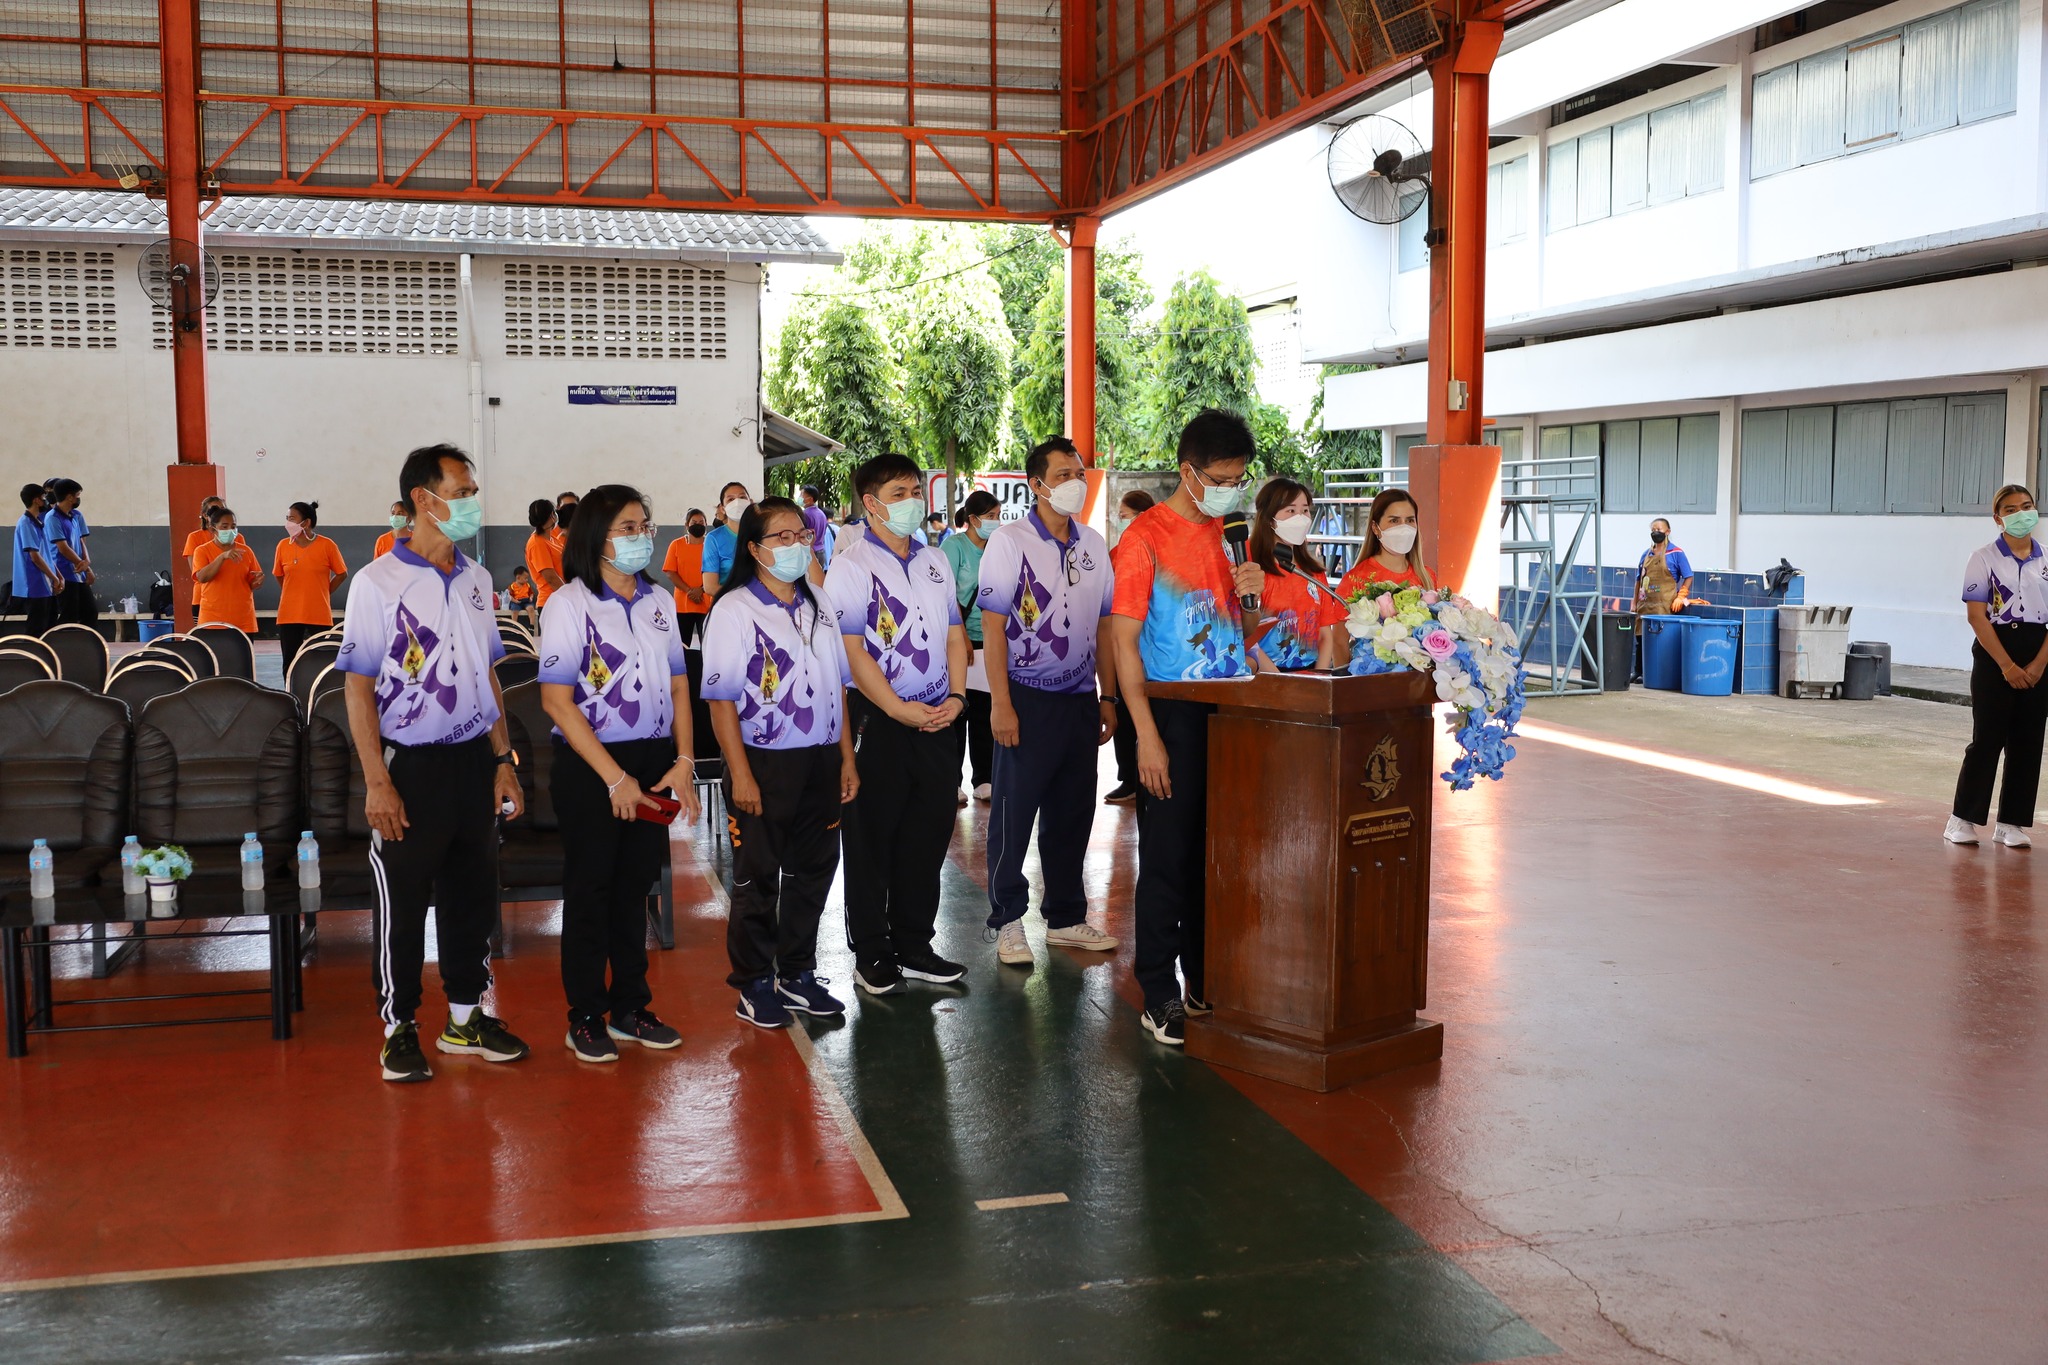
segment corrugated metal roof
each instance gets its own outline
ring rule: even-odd
[[[298,244],[417,250],[432,248],[503,255],[656,256],[664,258],[835,264],[842,259],[803,218],[793,217],[488,205],[345,201],[307,198],[234,197],[223,200],[204,224],[205,239],[212,246],[275,246],[285,239]],[[50,239],[98,243],[148,242],[164,234],[164,207],[139,193],[0,188],[0,240]]]

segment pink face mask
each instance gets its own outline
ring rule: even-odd
[[[303,532],[305,528],[302,522],[288,520],[283,524],[288,535],[295,537]]]

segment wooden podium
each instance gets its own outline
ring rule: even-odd
[[[1442,1055],[1442,1025],[1416,1017],[1425,1005],[1432,793],[1439,779],[1434,766],[1433,685],[1425,674],[1405,672],[1364,677],[1315,673],[1263,673],[1244,681],[1147,684],[1147,695],[1215,704],[1209,723],[1206,989],[1214,1014],[1187,1022],[1188,1055],[1319,1092]]]

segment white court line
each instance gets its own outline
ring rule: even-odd
[[[981,1211],[997,1211],[1038,1206],[1065,1204],[1069,1202],[1068,1196],[1062,1192],[981,1200],[975,1201],[975,1207]]]
[[[1818,806],[1837,807],[1881,805],[1881,801],[1822,788],[1735,767],[1591,737],[1579,733],[1525,720],[1516,726],[1518,736],[1636,764]]]

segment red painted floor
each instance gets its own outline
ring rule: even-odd
[[[652,957],[656,1009],[685,1033],[684,1047],[665,1054],[631,1048],[612,1066],[579,1064],[566,1052],[552,905],[514,909],[492,1005],[535,1049],[527,1061],[502,1066],[429,1052],[437,1077],[425,1086],[390,1086],[376,1079],[378,1031],[368,976],[367,914],[324,915],[293,1040],[273,1043],[266,1024],[32,1036],[30,1056],[13,1062],[0,1113],[0,1283],[332,1257],[376,1257],[446,1247],[631,1236],[669,1229],[709,1230],[876,1213],[882,1207],[831,1107],[788,1034],[760,1032],[735,1020],[724,978],[723,921],[684,845],[678,843],[678,946]],[[222,946],[163,945],[110,981],[60,980],[60,995],[262,985],[262,939]],[[446,1015],[430,965],[421,1030],[437,1032]],[[191,1002],[190,1013],[220,1013],[219,1002]],[[105,1006],[107,1019],[152,1007]],[[70,953],[63,969],[84,972],[83,953]]]

